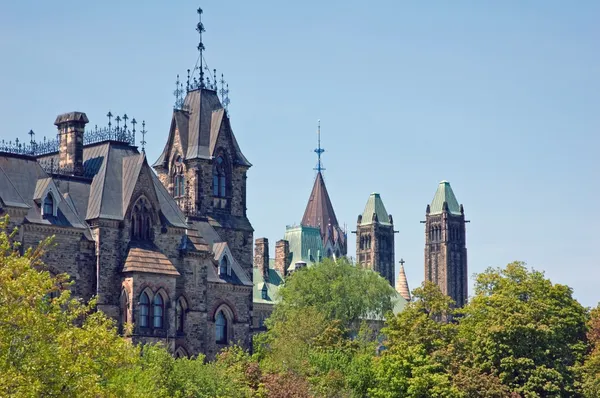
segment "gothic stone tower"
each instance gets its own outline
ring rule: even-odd
[[[432,202],[426,209],[426,215],[425,274],[425,280],[436,283],[443,293],[451,297],[455,301],[457,308],[466,305],[468,295],[467,255],[466,242],[465,214],[463,206],[458,203],[448,181],[441,181]]]
[[[234,257],[238,259],[245,270],[252,269],[252,239],[253,229],[246,215],[246,174],[251,165],[242,153],[232,130],[227,112],[223,107],[217,94],[216,87],[200,85],[188,90],[181,107],[174,110],[168,140],[160,156],[153,166],[160,180],[190,220],[208,221],[217,232],[222,240],[228,242]]]
[[[357,262],[366,267],[375,270],[383,277],[388,280],[391,285],[395,287],[394,246],[394,233],[393,218],[387,212],[379,194],[377,193],[372,193],[369,198],[365,207],[363,214],[358,216],[356,235],[357,235],[356,250]]]

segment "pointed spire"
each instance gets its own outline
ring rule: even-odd
[[[321,140],[320,135],[321,137],[320,126],[320,118],[318,121],[318,127],[317,131],[318,137],[318,147],[313,151],[317,154],[318,160],[317,167],[314,169],[320,173],[326,169],[322,167],[321,154],[326,151],[321,147]]]
[[[396,290],[402,297],[408,301],[410,301],[411,297],[407,279],[404,268],[405,261],[402,258],[399,262],[400,264],[400,268],[396,284]]]

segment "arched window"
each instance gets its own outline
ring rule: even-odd
[[[227,319],[224,314],[223,311],[219,311],[215,319],[215,334],[216,342],[222,344],[227,344]]]
[[[123,289],[121,293],[121,325],[123,325],[129,322],[129,299],[127,293],[125,289]]]
[[[213,167],[213,196],[222,197],[226,197],[227,191],[227,168],[226,163],[223,157],[219,155],[214,162]]]
[[[162,296],[159,294],[155,294],[153,302],[153,328],[163,328],[164,322],[164,302]]]
[[[53,196],[49,193],[48,193],[45,198],[43,204],[43,215],[44,217],[51,216],[54,214],[54,201]]]
[[[176,312],[177,332],[179,333],[183,333],[184,329],[185,319],[185,314],[187,306],[185,302],[183,297],[180,297],[177,301],[176,308]]]
[[[185,186],[184,169],[183,160],[181,156],[178,156],[175,162],[173,169],[173,175],[172,179],[173,187],[173,197],[177,198],[185,196],[185,191],[184,184]]]
[[[223,256],[223,257],[220,262],[219,271],[219,275],[224,275],[228,274],[228,270],[229,262],[227,256]]]
[[[135,204],[132,210],[131,217],[131,233],[132,239],[147,240],[152,240],[152,216],[151,218],[152,211],[149,202],[142,196]]]
[[[148,296],[145,292],[141,294],[139,304],[139,312],[140,310],[139,321],[140,327],[144,327],[145,328],[149,327],[149,298]]]

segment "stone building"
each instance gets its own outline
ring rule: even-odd
[[[232,342],[238,342],[249,349],[252,302],[251,259],[245,254],[251,250],[244,247],[244,236],[251,243],[252,230],[241,204],[245,202],[245,171],[250,164],[246,161],[225,171],[225,184],[232,191],[231,205],[223,205],[224,216],[212,218],[211,198],[223,203],[222,196],[208,194],[206,207],[199,206],[185,214],[180,207],[185,207],[180,198],[174,198],[173,186],[162,176],[164,185],[148,164],[145,153],[134,146],[134,133],[126,126],[127,116],[116,118],[124,125],[86,131],[87,116],[80,111],[57,116],[58,140],[0,148],[0,197],[2,212],[9,215],[13,226],[19,227],[18,239],[25,248],[37,245],[44,238],[55,235],[55,245],[43,257],[51,274],[68,273],[74,281],[74,294],[85,299],[97,296],[98,308],[119,321],[120,327],[133,322],[129,337],[135,342],[164,342],[174,354],[181,356],[203,353],[211,357],[221,348]],[[243,159],[233,140],[231,131],[221,125],[213,139],[228,160]],[[170,141],[166,165],[183,166],[179,170],[188,174],[188,164],[179,161],[180,139]],[[211,158],[194,161],[198,168],[218,168],[218,163]],[[205,89],[198,88],[187,93],[191,99]],[[227,216],[232,213],[237,223],[228,221]],[[226,120],[226,115],[217,111],[217,117]]]
[[[388,214],[379,193],[372,193],[368,199],[362,214],[358,216],[356,233],[356,261],[364,267],[372,269],[389,281],[390,285],[395,286],[394,234],[398,231],[394,231],[393,216]]]
[[[449,182],[441,180],[431,203],[426,209],[425,232],[425,280],[436,283],[443,293],[451,297],[459,308],[464,306],[468,298],[468,282],[466,236],[464,207],[458,203]]]

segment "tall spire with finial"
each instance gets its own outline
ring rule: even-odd
[[[199,80],[200,88],[205,88],[204,81],[203,57],[203,52],[205,48],[202,39],[202,34],[205,30],[201,20],[202,15],[203,11],[200,7],[196,10],[199,16],[199,21],[196,28],[199,34],[199,43],[197,47],[199,54],[200,61],[199,72]]]
[[[317,166],[314,170],[318,171],[318,173],[320,173],[326,169],[322,166],[321,156],[324,151],[325,153],[325,149],[321,148],[320,127],[320,118],[318,121],[318,128],[317,132],[318,136],[318,147],[313,151],[317,154],[318,160]]]

